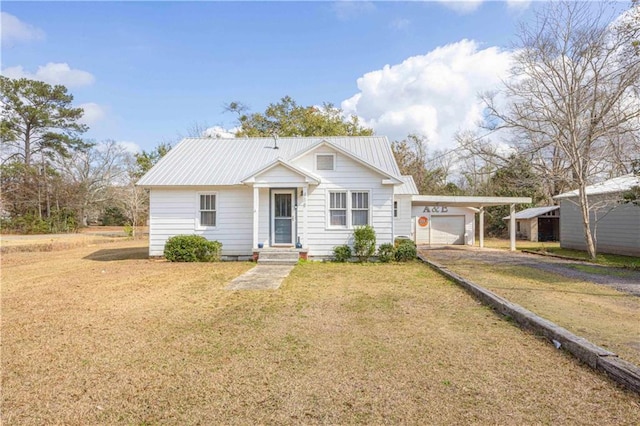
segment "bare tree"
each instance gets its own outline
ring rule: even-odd
[[[97,209],[111,197],[110,188],[114,186],[121,186],[127,183],[126,165],[132,156],[120,145],[114,141],[110,140],[96,145],[84,151],[76,151],[72,155],[59,159],[66,178],[74,190],[75,208],[77,212],[77,216],[82,222],[82,226],[87,226],[87,214],[90,209]]]
[[[582,217],[585,240],[590,256],[595,258],[596,250],[590,224],[590,204],[584,188],[609,167],[611,161],[607,147],[609,142],[640,131],[640,103],[638,94],[640,73],[640,56],[629,53],[638,38],[640,27],[609,20],[605,4],[560,1],[546,3],[538,12],[535,26],[523,25],[519,35],[519,45],[515,55],[511,78],[504,83],[504,88],[500,94],[488,94],[484,98],[492,119],[499,127],[511,129],[521,142],[520,148],[540,156],[540,161],[552,162],[553,179],[568,178],[562,174],[567,164],[571,183],[578,188],[578,203]],[[623,22],[639,13],[637,5],[628,11]],[[499,98],[506,99],[507,106],[502,109]]]

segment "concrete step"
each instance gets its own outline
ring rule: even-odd
[[[298,261],[298,258],[292,259],[265,259],[261,256],[260,256],[257,263],[261,265],[296,265]]]
[[[264,250],[259,252],[258,263],[263,264],[279,264],[283,265],[290,264],[288,265],[296,264],[299,258],[299,254],[297,250]]]

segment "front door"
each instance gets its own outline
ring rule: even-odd
[[[294,245],[294,200],[295,192],[292,190],[274,190],[272,193],[272,209],[271,213],[272,221],[271,225],[272,231],[272,245]]]

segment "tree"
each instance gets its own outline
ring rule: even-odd
[[[89,149],[82,151],[77,151],[71,155],[61,160],[62,169],[69,184],[74,190],[73,202],[68,207],[73,208],[77,213],[77,217],[81,222],[83,226],[87,226],[88,213],[90,210],[99,211],[112,197],[110,189],[114,186],[122,186],[128,184],[127,167],[131,154],[113,140],[109,140],[102,143],[93,145]]]
[[[161,142],[151,151],[143,151],[134,155],[136,165],[135,170],[131,170],[133,177],[137,180],[150,170],[156,163],[170,151],[172,147],[171,144],[165,142]]]
[[[441,193],[446,184],[446,174],[444,170],[438,167],[431,169],[427,167],[428,160],[427,143],[427,137],[414,134],[410,134],[405,140],[393,142],[391,148],[402,175],[412,175],[420,194],[426,193],[435,194]]]
[[[242,137],[269,137],[275,134],[282,137],[291,136],[365,136],[373,134],[373,130],[362,126],[355,115],[345,118],[342,110],[329,103],[323,103],[322,107],[312,106],[299,106],[290,96],[285,96],[277,103],[270,104],[263,113],[247,113],[248,108],[240,102],[231,102],[224,107],[229,111],[236,113],[238,117],[239,129],[235,136]]]
[[[67,93],[67,89],[61,85],[52,86],[44,82],[26,79],[10,79],[0,75],[0,95],[3,106],[1,117],[0,133],[4,154],[8,155],[5,161],[16,157],[21,159],[26,166],[31,167],[34,156],[49,157],[56,155],[66,156],[71,151],[86,146],[78,136],[89,128],[85,125],[78,122],[83,114],[82,108],[72,108],[73,95]]]
[[[538,13],[535,26],[522,25],[510,79],[506,81],[499,97],[495,93],[484,96],[490,119],[498,123],[495,127],[511,129],[520,143],[520,151],[540,155],[538,160],[557,164],[559,168],[550,167],[554,173],[566,166],[570,176],[552,176],[557,179],[569,178],[571,184],[578,188],[578,203],[581,213],[586,244],[591,258],[597,255],[590,223],[590,205],[584,189],[601,173],[609,167],[611,160],[607,149],[608,143],[625,135],[637,133],[640,129],[640,102],[638,96],[640,76],[640,56],[629,54],[629,49],[639,37],[640,26],[622,28],[618,22],[607,22],[603,4],[559,1],[545,4]],[[501,107],[499,99],[506,99],[506,108]]]

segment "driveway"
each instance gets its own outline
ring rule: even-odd
[[[523,266],[533,268],[579,280],[612,287],[620,291],[640,297],[640,271],[635,271],[597,265],[585,262],[568,260],[525,253],[494,249],[456,246],[446,246],[438,247],[420,246],[419,251],[428,258],[444,266],[449,267],[462,260],[471,260],[492,265],[506,265]],[[473,275],[466,278],[473,280]]]

